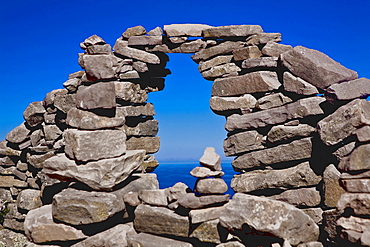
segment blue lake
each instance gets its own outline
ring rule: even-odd
[[[160,163],[160,164],[153,173],[157,174],[160,189],[168,188],[172,186],[178,182],[182,182],[186,184],[189,188],[193,190],[197,178],[190,175],[190,171],[195,167],[200,166],[199,163]],[[230,163],[222,163],[222,170],[226,174],[222,177],[228,185],[229,189],[226,193],[232,195],[235,193],[230,187],[230,182],[234,175],[239,173],[234,171]]]

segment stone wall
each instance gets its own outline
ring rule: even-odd
[[[0,198],[9,212],[3,217],[2,243],[6,246],[150,246],[347,246],[355,245],[370,246],[369,210],[370,198],[369,159],[370,155],[370,103],[365,99],[370,93],[370,79],[358,78],[357,73],[344,67],[321,52],[300,46],[294,47],[281,44],[281,33],[264,33],[259,25],[246,25],[214,27],[198,24],[173,24],[147,31],[141,26],[128,28],[116,42],[113,48],[100,37],[93,35],[80,44],[85,53],[79,54],[78,64],[85,70],[70,74],[62,89],[53,90],[41,101],[31,103],[23,113],[25,122],[10,132],[0,144]],[[164,89],[164,79],[170,72],[166,67],[167,53],[190,53],[204,79],[213,81],[210,107],[217,114],[225,116],[228,135],[224,142],[224,151],[227,156],[236,156],[232,164],[237,173],[230,184],[236,193],[231,200],[227,192],[219,157],[212,148],[207,148],[200,160],[200,166],[193,169],[190,174],[198,178],[195,188],[189,188],[180,181],[172,187],[159,190],[156,175],[151,172],[159,165],[153,155],[159,150],[158,124],[152,104],[147,102],[147,94]]]

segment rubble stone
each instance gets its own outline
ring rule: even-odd
[[[370,95],[370,80],[366,78],[360,78],[354,80],[340,83],[331,85],[332,86],[328,87],[326,91],[330,94],[331,94],[335,95],[338,100],[349,100],[359,98],[364,98]]]
[[[310,125],[304,124],[300,124],[296,126],[287,126],[281,125],[273,126],[267,135],[267,140],[271,142],[271,143],[275,143],[279,141],[287,140],[296,137],[305,137],[310,136],[312,132],[315,132],[315,128],[311,127]]]
[[[226,156],[233,156],[246,152],[265,148],[262,143],[263,143],[263,136],[253,129],[252,131],[247,131],[238,133],[230,136],[226,139],[224,141],[224,152]]]
[[[316,87],[298,77],[293,76],[292,74],[288,72],[284,72],[283,77],[283,81],[284,89],[287,91],[292,92],[303,95],[314,95],[319,94],[319,92]]]
[[[145,150],[147,154],[150,154],[158,152],[160,144],[160,137],[141,137],[139,138],[135,137],[131,137],[126,141],[127,149],[128,150],[136,150],[140,149],[141,150]]]
[[[111,109],[116,107],[115,94],[115,86],[113,82],[99,82],[101,83],[96,83],[89,86],[80,86],[76,94],[76,105],[78,108],[88,110],[101,108],[104,109]]]
[[[250,110],[254,108],[257,102],[257,101],[252,95],[248,94],[244,94],[243,96],[235,97],[223,97],[215,96],[211,97],[210,102],[210,106],[213,111],[219,112],[233,110],[237,109]]]
[[[300,189],[288,190],[283,192],[277,195],[275,195],[268,198],[272,199],[285,202],[298,207],[314,207],[319,205],[321,201],[321,199],[320,192],[318,191],[314,188],[298,188]]]
[[[165,247],[174,247],[172,246],[181,247],[192,247],[194,246],[190,243],[172,239],[171,238],[163,237],[155,235],[144,233],[140,233],[136,235],[129,236],[128,241],[130,245],[128,246],[158,247],[158,246]]]
[[[207,29],[203,30],[202,33],[202,37],[205,38],[213,38],[232,37],[249,36],[254,34],[258,34],[263,32],[261,26],[257,25],[231,25],[229,26],[220,26]]]
[[[207,29],[212,28],[212,26],[201,24],[172,24],[170,25],[164,25],[164,31],[168,37],[186,36],[195,37],[200,37],[202,33],[203,30]]]
[[[256,106],[259,109],[264,110],[281,106],[292,102],[292,101],[293,100],[286,96],[281,93],[272,93],[258,99]]]
[[[195,185],[195,190],[197,193],[204,194],[221,194],[226,192],[228,188],[228,187],[224,180],[220,178],[205,178],[201,179],[198,179]]]
[[[203,156],[199,159],[200,164],[211,169],[212,170],[217,171],[221,171],[222,169],[221,164],[221,160],[220,156],[216,153],[214,148],[212,147],[207,147],[204,152]]]

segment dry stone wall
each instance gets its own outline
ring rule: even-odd
[[[369,208],[370,200],[370,103],[365,99],[370,93],[370,79],[358,78],[357,73],[344,67],[321,52],[300,46],[294,47],[281,44],[281,33],[264,33],[259,25],[242,25],[214,27],[201,24],[173,24],[147,31],[141,26],[129,28],[117,40],[113,48],[100,37],[93,35],[80,44],[85,53],[79,54],[78,64],[85,70],[70,74],[62,89],[53,90],[41,101],[31,103],[23,113],[25,122],[11,131],[0,144],[0,192],[2,219],[1,244],[7,246],[263,246],[370,246]],[[171,72],[165,67],[168,60],[166,53],[190,53],[204,79],[213,81],[210,107],[214,113],[225,116],[228,134],[224,142],[224,155],[236,157],[232,164],[237,173],[232,180],[231,186],[236,193],[230,200],[219,159],[213,148],[207,148],[200,160],[200,166],[193,169],[190,174],[198,179],[194,189],[180,182],[169,188],[159,190],[156,175],[151,172],[159,165],[153,155],[159,150],[158,124],[152,103],[147,102],[148,93],[164,90],[164,78]]]

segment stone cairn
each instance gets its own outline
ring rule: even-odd
[[[358,78],[357,73],[344,67],[321,52],[300,46],[295,47],[279,44],[282,36],[278,33],[264,33],[259,25],[246,25],[214,27],[200,24],[173,24],[155,28],[148,32],[141,26],[128,28],[116,42],[113,48],[100,37],[93,35],[80,44],[85,53],[79,54],[78,62],[84,70],[70,74],[62,89],[52,90],[41,102],[32,102],[23,113],[25,122],[11,131],[0,144],[0,204],[2,225],[0,246],[202,246],[268,246],[277,247],[359,246],[370,246],[370,103],[364,98],[370,95],[370,79]],[[237,156],[231,164],[240,174],[234,176],[231,186],[236,193],[231,200],[225,193],[227,186],[223,180],[219,157],[212,148],[207,148],[200,162],[201,166],[193,169],[190,174],[198,178],[193,192],[181,181],[168,189],[159,189],[156,175],[152,171],[159,165],[153,155],[159,150],[158,123],[154,118],[154,106],[147,102],[147,93],[164,89],[164,78],[171,72],[165,68],[168,60],[166,53],[190,53],[204,78],[213,82],[210,106],[215,113],[226,117],[227,139],[223,142],[226,156]]]

